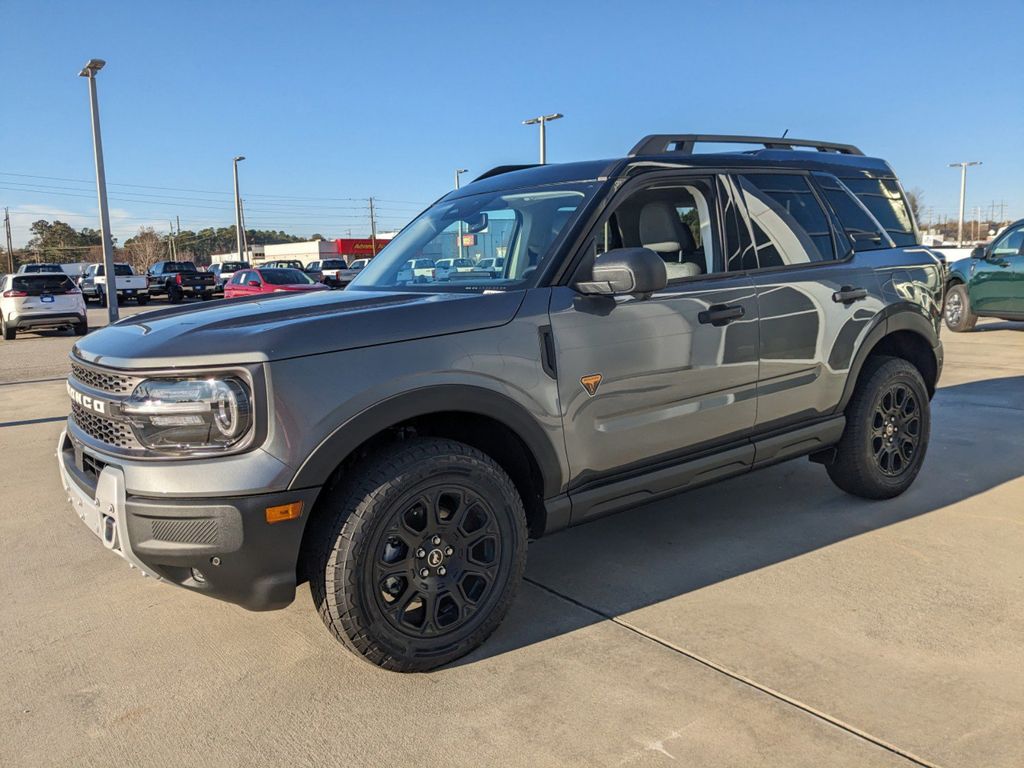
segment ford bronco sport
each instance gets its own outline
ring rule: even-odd
[[[921,467],[929,439],[929,403],[943,364],[938,332],[943,282],[937,260],[916,242],[915,226],[890,165],[846,144],[753,137],[662,135],[646,137],[622,160],[496,168],[437,201],[403,230],[343,292],[263,295],[193,308],[166,308],[121,321],[78,342],[71,354],[71,413],[57,450],[61,477],[73,507],[106,546],[151,577],[255,610],[282,608],[294,599],[297,584],[308,580],[314,602],[331,634],[362,658],[391,670],[426,670],[449,662],[481,644],[505,615],[525,568],[527,540],[689,488],[803,455],[820,462],[840,489],[871,500],[893,497],[908,489]],[[411,277],[408,262],[457,257],[460,242],[482,257],[504,260],[501,271]],[[695,153],[703,142],[755,144],[751,150]]]

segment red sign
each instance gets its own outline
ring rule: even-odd
[[[337,251],[340,256],[348,256],[371,257],[391,241],[379,238],[376,241],[376,249],[371,238],[341,238],[335,240]]]
[[[477,245],[477,238],[476,234],[462,234],[462,243],[463,247],[471,247]]]

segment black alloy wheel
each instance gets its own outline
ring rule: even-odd
[[[908,385],[898,382],[889,387],[878,400],[872,422],[872,449],[879,468],[888,477],[898,477],[912,466],[921,436],[921,417],[916,395]]]

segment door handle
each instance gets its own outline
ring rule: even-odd
[[[842,286],[839,290],[833,293],[832,300],[837,303],[841,303],[845,304],[860,300],[867,298],[868,294],[867,290],[863,288],[856,288],[849,286]]]
[[[711,306],[707,309],[698,313],[698,321],[702,324],[710,324],[716,327],[723,326],[734,320],[741,318],[745,315],[745,310],[743,306],[739,305],[729,305],[720,304]]]

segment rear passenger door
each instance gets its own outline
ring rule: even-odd
[[[732,177],[733,188],[749,225],[756,256],[747,266],[756,288],[760,313],[758,407],[756,425],[759,432],[829,416],[840,400],[856,349],[883,304],[875,272],[851,249],[851,243],[824,199],[827,193],[817,187],[807,175],[794,172],[748,173]],[[872,232],[860,235],[860,243],[888,245],[888,239],[871,223]],[[843,201],[871,220],[865,209],[852,196]],[[850,193],[837,189],[846,198]]]

